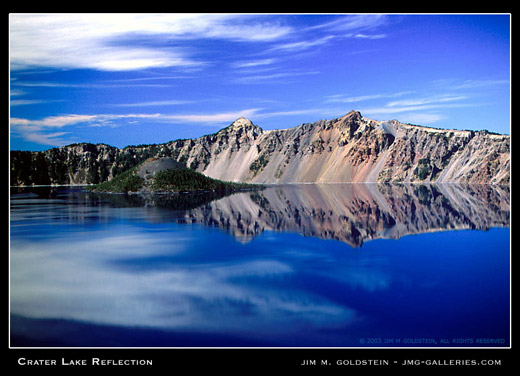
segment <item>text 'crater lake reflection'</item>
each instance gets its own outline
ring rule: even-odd
[[[222,197],[215,194],[157,195],[151,196],[95,194],[76,188],[11,188],[10,231],[10,345],[16,347],[98,347],[198,347],[508,347],[510,343],[510,188],[492,186],[336,184],[310,184],[304,185],[270,186],[262,190],[241,192]]]

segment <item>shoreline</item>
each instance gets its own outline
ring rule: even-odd
[[[361,184],[366,185],[370,185],[374,184],[379,185],[448,185],[475,186],[485,186],[506,187],[510,188],[512,184],[484,183],[469,183],[453,181],[441,182],[433,182],[427,181],[429,182],[280,182],[272,183],[274,182],[258,183],[245,183],[243,184],[259,185],[264,187],[270,187],[291,185],[352,185]],[[54,185],[9,185],[9,188],[28,188],[49,187],[51,188],[56,187],[92,187],[98,184],[58,184]],[[105,191],[108,193],[116,193],[114,192]],[[130,193],[140,193],[138,192],[127,192]],[[235,184],[240,182],[231,182]],[[182,191],[185,192],[192,192],[190,191]]]

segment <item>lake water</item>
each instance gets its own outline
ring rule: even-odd
[[[486,186],[332,184],[273,186],[260,191],[236,193],[225,198],[206,195],[165,195],[149,197],[95,194],[71,187],[10,188],[10,345],[16,347],[386,347],[508,347],[510,343],[510,189]]]

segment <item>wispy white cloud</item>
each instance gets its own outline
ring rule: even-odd
[[[372,30],[388,23],[391,16],[379,14],[366,14],[364,15],[351,15],[339,16],[331,21],[321,24],[312,26],[310,29],[323,29],[328,31],[339,32],[355,31]]]
[[[11,118],[10,121],[11,126],[18,126],[31,127],[40,129],[45,128],[60,128],[65,126],[88,122],[97,119],[100,115],[84,115],[70,114],[72,115],[57,116],[53,116],[47,117],[41,120],[32,120],[20,118]]]
[[[311,109],[296,110],[278,111],[264,112],[256,114],[255,113],[255,118],[260,119],[264,118],[268,118],[278,116],[291,116],[295,115],[312,114],[321,114],[323,110],[319,109],[313,108]]]
[[[292,58],[304,56],[302,54],[318,52],[320,47],[330,46],[334,42],[344,39],[365,39],[370,40],[386,38],[388,34],[380,33],[375,33],[376,28],[383,26],[389,22],[389,17],[384,15],[375,15],[348,15],[334,16],[327,18],[332,20],[300,29],[298,31],[288,35],[286,40],[281,40],[276,44],[269,48],[264,50],[263,53],[288,53]],[[353,55],[357,51],[352,51],[348,53]],[[368,52],[366,49],[361,52]]]
[[[510,79],[482,79],[460,80],[452,78],[445,78],[443,79],[438,79],[431,82],[430,85],[440,90],[453,90],[476,89],[486,89],[497,88],[505,86],[510,84]]]
[[[11,133],[30,141],[52,146],[60,146],[76,142],[71,136],[74,134],[74,126],[98,127],[115,127],[125,124],[132,124],[139,125],[152,120],[156,123],[167,124],[201,124],[218,127],[242,117],[253,119],[262,119],[280,116],[289,116],[307,114],[323,114],[326,110],[319,108],[311,108],[281,111],[266,111],[261,108],[247,108],[241,110],[211,113],[171,114],[156,113],[152,114],[102,114],[90,115],[72,114],[56,116],[51,116],[36,120],[14,117],[10,119],[10,125]],[[66,139],[61,136],[70,135]],[[61,132],[55,132],[58,128]]]
[[[12,135],[17,135],[25,140],[48,146],[60,146],[76,142],[71,132],[55,132],[55,130],[79,125],[92,126],[114,126],[113,120],[122,119],[144,119],[157,118],[159,114],[138,114],[116,115],[91,115],[69,114],[70,115],[51,116],[36,120],[14,117],[10,119],[10,131]],[[67,138],[62,137],[68,134]]]
[[[74,114],[55,116],[51,116],[36,120],[23,118],[18,118],[14,117],[10,119],[10,129],[11,133],[29,141],[36,142],[43,145],[60,146],[70,143],[77,142],[70,138],[65,139],[61,137],[66,134],[73,135],[73,126],[102,127],[116,127],[122,124],[140,124],[152,120],[159,123],[175,123],[188,124],[190,123],[220,126],[225,122],[231,122],[242,116],[247,117],[255,116],[261,109],[257,108],[251,108],[235,111],[214,113],[210,114],[163,114],[159,113],[151,114],[104,114],[88,115]],[[55,132],[56,129],[68,129],[71,131]]]
[[[56,88],[61,87],[65,88],[78,87],[85,87],[86,83],[85,85],[81,84],[64,83],[60,82],[53,82],[43,81],[39,82],[23,81],[17,81],[12,85],[16,86],[25,87],[45,87]],[[11,92],[13,91],[12,89]]]
[[[18,89],[11,89],[10,92],[10,97],[17,96],[21,96],[26,94],[26,92],[22,90]]]
[[[109,80],[102,83],[96,83],[92,82],[86,83],[75,83],[59,82],[41,81],[37,82],[27,81],[18,81],[12,84],[12,86],[23,87],[33,87],[37,88],[41,87],[56,88],[95,88],[104,89],[108,88],[141,87],[170,87],[171,85],[164,83],[159,84],[157,83],[135,83],[135,81],[143,81],[140,79],[130,79],[126,80]]]
[[[419,98],[399,100],[390,102],[385,105],[388,107],[398,107],[415,106],[419,106],[427,104],[436,103],[443,103],[450,102],[459,101],[467,99],[467,96],[442,95],[440,96],[435,96]]]
[[[284,278],[294,274],[299,260],[293,257],[284,262],[275,258],[251,256],[247,261],[237,258],[221,262],[210,258],[202,265],[190,259],[182,263],[167,263],[159,268],[151,263],[144,263],[137,276],[134,268],[141,260],[166,256],[171,258],[188,253],[202,244],[196,237],[179,235],[167,228],[159,228],[152,234],[146,233],[137,226],[115,226],[110,232],[102,231],[86,234],[80,231],[67,232],[61,237],[54,237],[18,239],[12,250],[12,294],[11,309],[13,313],[35,318],[60,318],[122,326],[145,326],[165,329],[196,330],[244,335],[244,331],[271,340],[273,333],[291,338],[300,332],[302,327],[332,329],[339,326],[343,327],[359,317],[357,312],[317,294],[289,286],[284,290],[269,287],[273,278]],[[244,315],[240,306],[248,306],[248,314]],[[236,279],[254,281],[246,284],[240,283]],[[214,308],[211,315],[207,315],[208,307]],[[110,316],[106,312],[118,312]],[[57,304],[45,304],[50,301]]]
[[[25,140],[36,143],[41,145],[54,146],[59,146],[73,143],[74,140],[70,138],[64,138],[62,137],[71,133],[65,132],[57,132],[45,134],[40,132],[27,132],[23,134]]]
[[[441,111],[448,109],[468,107],[474,106],[476,104],[465,101],[471,98],[465,95],[442,94],[436,95],[402,99],[388,102],[381,106],[375,107],[360,108],[359,110],[366,116],[378,118],[386,118],[390,115],[394,115],[399,114],[399,120],[412,123],[421,124],[431,124],[447,118]],[[407,94],[412,92],[404,92],[401,94]]]
[[[269,58],[267,59],[240,61],[236,62],[232,65],[236,68],[248,68],[262,66],[274,64],[273,63],[277,60],[273,58]]]
[[[164,81],[172,80],[187,79],[192,79],[194,75],[188,74],[181,74],[177,75],[157,76],[140,77],[120,79],[117,79],[107,80],[103,82],[120,83],[124,83],[142,81],[159,81],[157,80]]]
[[[236,83],[250,84],[251,83],[265,83],[266,81],[277,80],[277,84],[281,83],[280,79],[284,79],[294,77],[306,75],[310,75],[319,74],[319,72],[315,71],[309,71],[305,72],[281,72],[269,74],[261,75],[257,75],[259,74],[245,76],[241,77],[237,77],[234,81]]]
[[[381,106],[383,107],[368,108],[360,109],[361,113],[372,114],[391,114],[402,113],[420,110],[428,110],[448,108],[458,108],[474,106],[474,104],[428,104],[424,105],[392,107]]]
[[[162,116],[162,120],[177,122],[181,121],[182,122],[209,123],[215,123],[216,126],[223,122],[233,121],[240,117],[251,117],[258,113],[261,110],[257,108],[253,108],[251,109],[246,109],[238,111],[226,112],[222,113],[206,114],[199,114],[177,115],[166,115]]]
[[[34,99],[36,100],[24,99],[14,99],[9,102],[11,107],[16,106],[26,105],[39,104],[49,103],[61,101],[62,100],[42,100]]]
[[[277,51],[281,51],[290,52],[300,51],[319,46],[323,45],[327,43],[336,37],[332,35],[329,35],[318,39],[310,40],[303,40],[295,42],[279,44],[272,47],[267,52]]]
[[[10,54],[11,70],[35,67],[74,68],[87,68],[110,71],[120,71],[159,67],[191,67],[200,66],[205,63],[189,56],[187,51],[178,47],[166,46],[162,48],[133,45],[127,42],[123,43],[124,38],[139,36],[153,36],[176,40],[183,40],[197,38],[207,38],[254,42],[275,40],[284,36],[291,31],[290,27],[268,22],[254,22],[238,15],[210,14],[123,14],[10,14]]]
[[[463,82],[454,86],[455,89],[465,89],[486,88],[495,86],[499,86],[506,85],[510,84],[510,80],[467,80]]]
[[[151,114],[106,114],[86,115],[74,114],[48,117],[38,120],[34,120],[22,118],[10,118],[10,126],[15,129],[38,130],[53,129],[82,124],[89,126],[95,126],[112,125],[112,121],[125,120],[141,120],[145,121],[151,119],[163,122],[191,122],[218,123],[224,121],[232,121],[242,116],[249,117],[258,113],[261,110],[257,108],[252,108],[235,111],[214,113],[210,114],[163,114],[159,113]]]
[[[440,121],[446,119],[446,116],[436,113],[421,113],[409,112],[411,113],[406,113],[406,122],[414,124],[426,125],[435,123]]]
[[[354,35],[354,38],[369,39],[380,39],[385,38],[388,36],[385,34],[368,34],[358,33]]]
[[[326,102],[352,103],[365,101],[384,98],[388,98],[399,97],[408,94],[413,93],[413,91],[401,91],[403,92],[391,93],[381,94],[377,94],[358,96],[346,96],[343,94],[336,95],[332,95],[327,97]]]
[[[131,103],[118,104],[114,104],[111,106],[122,107],[148,107],[159,106],[180,105],[192,103],[193,103],[193,101],[181,100],[162,100],[158,101],[150,101]]]

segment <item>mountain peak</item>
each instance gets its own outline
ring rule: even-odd
[[[352,110],[342,117],[344,119],[360,119],[362,116],[360,112],[358,111]]]
[[[231,124],[228,127],[224,128],[226,131],[241,132],[245,131],[248,132],[252,131],[255,133],[262,132],[262,129],[256,125],[252,123],[252,121],[244,117],[240,117],[237,119]]]
[[[253,125],[253,123],[248,119],[244,117],[240,117],[234,121],[231,125],[235,127],[239,127]]]

